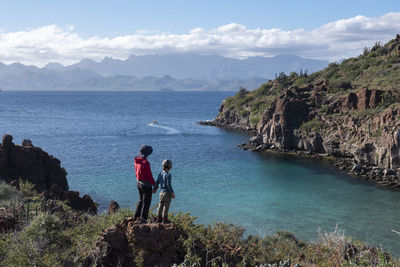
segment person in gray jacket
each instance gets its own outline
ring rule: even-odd
[[[162,171],[159,175],[154,186],[153,193],[157,191],[159,185],[160,187],[160,194],[157,213],[157,222],[159,223],[163,222],[164,223],[171,223],[168,219],[168,213],[172,197],[175,198],[175,194],[172,185],[172,177],[169,172],[172,168],[172,162],[166,158],[162,163]]]

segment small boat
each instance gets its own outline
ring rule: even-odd
[[[158,124],[158,121],[156,120],[152,120],[154,121],[150,124],[154,125]]]

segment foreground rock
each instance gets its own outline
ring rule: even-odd
[[[93,252],[84,265],[91,266],[95,261],[98,266],[136,266],[140,265],[138,261],[142,261],[143,266],[171,266],[174,262],[178,262],[178,257],[175,248],[178,237],[178,232],[173,224],[142,223],[137,221],[133,221],[133,218],[127,218],[121,223],[107,229],[102,232],[96,242]]]
[[[2,137],[2,142],[0,146],[0,180],[4,180],[9,183],[13,180],[19,180],[19,178],[26,180],[35,185],[35,188],[38,192],[49,191],[52,185],[56,185],[64,190],[68,190],[68,186],[65,169],[61,167],[60,160],[47,153],[40,148],[33,146],[31,140],[24,140],[23,146],[15,145],[13,142],[13,137],[7,134]]]

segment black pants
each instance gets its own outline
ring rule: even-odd
[[[136,212],[135,213],[134,220],[135,220],[140,217],[141,217],[146,220],[147,220],[152,197],[152,188],[147,186],[141,185],[143,184],[138,183],[137,185],[139,193],[140,199],[138,203],[137,204]]]

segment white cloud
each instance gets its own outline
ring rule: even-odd
[[[235,23],[224,25],[208,31],[202,28],[195,28],[185,34],[161,33],[143,30],[139,30],[131,35],[123,35],[111,38],[100,38],[96,36],[85,38],[74,32],[74,28],[71,24],[63,28],[55,25],[49,25],[29,30],[14,32],[6,32],[0,29],[0,62],[8,63],[18,62],[42,66],[49,62],[59,62],[65,65],[74,63],[84,58],[90,58],[94,60],[100,60],[107,56],[120,59],[124,59],[133,54],[162,54],[182,52],[192,52],[204,54],[216,54],[230,57],[243,58],[251,56],[272,56],[280,54],[295,54],[303,57],[333,60],[355,56],[366,46],[371,46],[377,41],[385,42],[393,38],[400,30],[400,13],[388,13],[379,17],[370,18],[360,15],[352,18],[335,21],[321,26],[313,30],[294,29],[290,31],[285,31],[277,28],[269,29],[249,29],[242,25]]]

